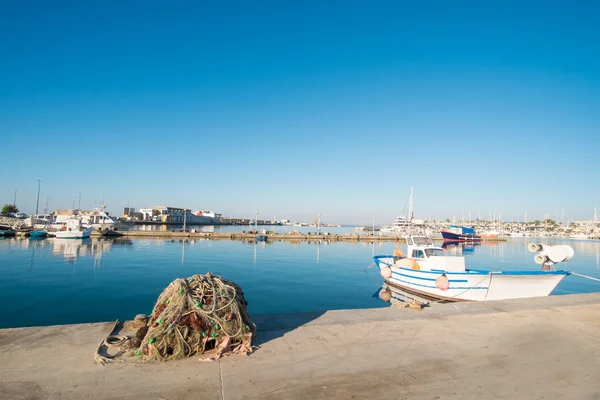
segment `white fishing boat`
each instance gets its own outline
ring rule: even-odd
[[[66,220],[63,229],[60,230],[53,233],[53,236],[60,239],[78,239],[89,238],[91,233],[95,229],[92,226],[88,227],[84,227],[82,224],[81,218],[72,218]]]
[[[435,246],[428,236],[407,236],[406,240],[408,251],[408,255],[375,255],[374,260],[386,282],[391,285],[395,285],[402,289],[434,300],[457,301],[479,301],[548,296],[560,282],[571,272],[561,270],[557,271],[552,270],[555,263],[567,261],[575,255],[571,246],[548,246],[539,244],[529,244],[529,250],[538,253],[534,258],[535,263],[544,264],[541,271],[494,271],[467,269],[465,265],[465,258],[461,256],[448,256],[442,248]]]

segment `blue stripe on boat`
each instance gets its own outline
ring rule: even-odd
[[[433,281],[434,281],[438,278],[427,278],[405,274],[393,271],[392,272],[394,273],[402,276],[420,280]],[[468,280],[464,279],[452,279],[454,280],[449,280],[449,282],[460,283],[468,282]],[[401,268],[400,267],[401,270],[414,271],[418,273],[424,271],[419,271]]]
[[[428,288],[438,289],[436,286],[426,285],[410,282],[398,278],[394,278],[392,274],[392,281],[394,280],[405,283],[405,284],[410,285]],[[463,290],[470,289],[477,290],[477,289],[482,290],[486,290],[489,288],[487,287],[476,286],[472,287],[466,286],[468,287],[458,286],[450,286],[448,290]]]

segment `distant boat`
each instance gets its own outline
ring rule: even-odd
[[[37,214],[28,216],[25,220],[25,225],[31,227],[35,229],[44,229],[49,226],[53,221],[53,216],[50,214]]]
[[[16,231],[11,229],[0,229],[0,237],[11,237],[16,235]]]
[[[483,239],[491,239],[498,238],[501,234],[501,233],[495,230],[489,230],[487,231],[479,232],[478,235]]]
[[[75,218],[81,220],[82,227],[86,228],[90,227],[103,230],[114,230],[121,227],[121,225],[105,211],[105,206],[90,211],[86,210],[56,210],[54,213],[54,219],[51,225],[52,228],[57,229],[62,229],[67,220]]]
[[[448,301],[481,301],[548,296],[554,289],[570,272],[550,270],[554,263],[568,261],[574,254],[571,246],[549,246],[534,244],[528,246],[530,252],[541,252],[534,257],[535,262],[545,266],[539,271],[495,271],[465,269],[465,257],[448,256],[441,247],[434,246],[430,238],[423,236],[410,236],[405,238],[409,249],[407,256],[378,255],[373,258],[381,273],[387,283],[428,299]]]
[[[475,233],[475,229],[462,226],[455,225],[451,225],[447,230],[442,229],[441,232],[444,241],[453,242],[478,241],[481,241],[481,237]]]
[[[48,231],[45,229],[39,229],[29,232],[31,238],[35,239],[44,238],[48,236]]]
[[[591,237],[591,235],[584,233],[575,233],[571,234],[567,237],[574,239],[590,239]]]
[[[64,227],[60,231],[54,232],[55,238],[70,239],[78,239],[89,238],[91,233],[94,229],[94,227],[89,227],[85,228],[82,226],[82,222],[80,218],[72,218],[66,220]]]

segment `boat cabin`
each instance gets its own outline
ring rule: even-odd
[[[412,258],[417,262],[421,270],[440,270],[452,272],[460,272],[465,271],[465,262],[464,257],[448,256],[443,248],[434,245],[431,239],[425,236],[406,236],[407,250],[407,258]]]

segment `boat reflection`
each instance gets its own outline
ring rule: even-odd
[[[83,239],[67,239],[55,238],[50,240],[52,247],[52,253],[56,255],[62,255],[66,261],[73,261],[81,257],[86,257],[93,256],[96,264],[101,264],[101,259],[103,254],[110,251],[113,246],[130,246],[133,244],[131,240],[125,239],[107,239],[103,238]]]
[[[481,242],[477,243],[463,243],[449,242],[445,242],[440,246],[447,252],[454,255],[471,254],[475,253],[475,247],[481,246]]]
[[[409,304],[415,302],[425,306],[429,305],[430,301],[429,299],[410,293],[395,286],[384,282],[380,290],[378,295],[381,300],[391,303],[392,305],[396,303]]]

